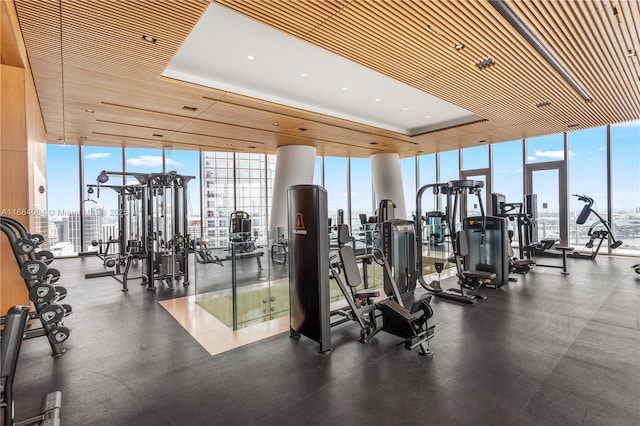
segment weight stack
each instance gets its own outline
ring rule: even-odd
[[[290,306],[290,332],[292,337],[303,335],[319,343],[321,353],[331,351],[329,280],[329,246],[327,192],[324,188],[316,185],[296,185],[288,188],[288,227]]]

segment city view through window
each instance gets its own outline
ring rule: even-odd
[[[121,200],[113,187],[135,184],[134,178],[114,178],[98,188],[96,178],[101,171],[150,173],[175,171],[181,175],[193,176],[188,185],[188,233],[193,238],[206,238],[211,246],[228,245],[230,214],[237,210],[248,212],[259,243],[266,243],[276,155],[94,146],[47,145],[48,206],[48,244],[56,256],[71,256],[81,252],[98,250],[94,241],[107,241],[119,238],[118,218],[126,214],[131,224],[128,228],[132,238],[139,223],[134,200]],[[610,224],[616,238],[625,243],[612,253],[640,255],[640,121],[623,124],[477,147],[401,159],[404,193],[408,219],[413,220],[416,190],[422,185],[459,179],[468,172],[488,170],[487,190],[505,195],[508,202],[523,202],[527,169],[531,174],[530,179],[538,199],[539,238],[559,236],[561,205],[559,185],[562,173],[566,173],[568,243],[578,248],[589,240],[588,230],[598,220],[593,214],[585,224],[576,225],[576,219],[584,205],[574,194],[584,194],[594,200],[593,208]],[[329,216],[335,220],[340,208],[352,229],[359,229],[361,213],[370,217],[376,211],[369,158],[317,157],[314,182],[328,189]],[[436,197],[424,196],[423,212],[441,208]],[[566,172],[554,168],[558,163],[566,167]]]

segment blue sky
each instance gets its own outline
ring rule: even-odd
[[[585,193],[595,198],[598,211],[606,211],[606,159],[602,154],[606,147],[606,127],[569,132],[569,193]],[[640,122],[612,126],[612,171],[614,210],[633,210],[640,207]],[[78,193],[79,189],[78,168],[79,150],[78,146],[47,145],[47,168],[50,211],[79,210]],[[519,202],[522,197],[522,164],[521,141],[513,141],[493,145],[494,191],[505,194],[508,201]],[[351,164],[352,182],[352,210],[355,216],[361,211],[371,215],[371,172],[369,159],[354,159]],[[95,183],[95,178],[101,170],[122,170],[121,148],[89,147],[84,148],[84,183]],[[330,216],[340,206],[346,209],[346,159],[326,157],[325,162],[325,186],[329,192]],[[562,158],[563,134],[529,139],[527,156],[529,162],[552,161]],[[127,148],[125,162],[127,171],[157,172],[162,170],[162,153],[161,149]],[[199,176],[199,153],[192,151],[166,150],[165,161],[167,171],[174,170],[186,175]],[[407,213],[414,210],[415,199],[413,159],[402,159]],[[458,151],[441,153],[441,181],[458,179]],[[464,169],[486,167],[487,146],[462,151]],[[435,155],[420,156],[420,185],[433,183]],[[194,180],[189,183],[191,212],[199,214],[200,200],[197,190],[201,181]],[[107,209],[117,209],[115,192],[102,190],[98,201]],[[320,182],[320,176],[318,159],[313,181]],[[571,210],[582,208],[582,204],[572,199]],[[423,198],[426,209],[432,201]],[[118,184],[117,177],[108,182]],[[83,188],[83,199],[89,197]]]

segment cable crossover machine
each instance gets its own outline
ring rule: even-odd
[[[136,260],[143,260],[145,270],[142,274],[142,283],[150,291],[155,290],[155,282],[160,281],[172,289],[176,282],[182,281],[183,286],[190,285],[188,256],[191,245],[191,237],[188,232],[188,183],[196,176],[183,176],[174,171],[163,173],[145,173],[110,171],[102,171],[96,178],[97,184],[89,187],[99,192],[101,187],[115,190],[118,194],[120,212],[118,239],[108,241],[117,245],[118,252],[113,263],[116,267],[116,273],[89,274],[88,278],[110,275],[122,283],[122,291],[128,291],[127,280],[130,264]],[[138,183],[128,185],[105,185],[112,176],[134,177]],[[119,271],[124,264],[124,272]],[[123,275],[121,279],[116,275]]]

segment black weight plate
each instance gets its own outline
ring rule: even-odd
[[[20,238],[18,238],[16,242],[16,247],[18,251],[22,254],[27,254],[34,250],[35,247],[32,241],[26,239]]]
[[[39,310],[39,316],[40,320],[43,324],[48,325],[54,324],[62,320],[64,316],[65,312],[64,308],[60,305],[56,304],[51,304]]]
[[[52,285],[46,284],[38,284],[30,289],[29,294],[29,298],[34,304],[38,304],[48,302],[52,300],[56,296],[56,291]]]
[[[49,284],[53,284],[59,281],[61,275],[59,270],[58,270],[54,268],[48,268],[47,274],[45,275],[45,279],[49,279]]]
[[[65,317],[69,315],[73,312],[72,306],[69,304],[62,304],[62,305],[65,310]]]
[[[61,286],[55,286],[55,292],[57,293],[58,297],[57,301],[61,301],[66,297],[67,293],[67,289],[65,287]]]
[[[54,259],[54,257],[53,253],[47,250],[41,250],[35,253],[37,258],[42,261],[46,264],[48,265],[52,263]]]
[[[30,237],[31,240],[36,247],[39,246],[45,242],[45,238],[40,234],[31,234]]]
[[[48,338],[50,342],[55,344],[58,343],[62,343],[67,340],[70,334],[70,328],[63,326],[54,326],[48,334]]]
[[[44,262],[36,260],[31,260],[24,263],[20,270],[21,276],[26,280],[30,280],[32,281],[39,280],[45,277],[48,269],[46,264]]]

